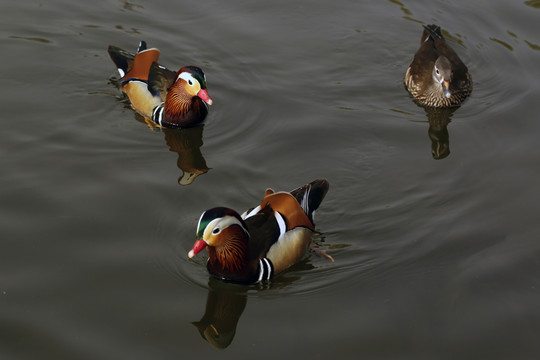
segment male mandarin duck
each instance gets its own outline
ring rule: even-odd
[[[212,101],[206,89],[206,77],[200,68],[193,66],[184,66],[176,73],[156,63],[161,52],[155,48],[148,49],[146,43],[141,41],[136,55],[114,46],[110,45],[108,51],[111,58],[116,65],[121,77],[119,81],[123,92],[126,93],[134,109],[146,118],[151,120],[159,126],[172,128],[187,127],[202,123],[208,112],[208,105],[212,105]]]
[[[327,179],[319,179],[289,192],[277,192],[267,189],[261,203],[256,207],[240,215],[230,208],[218,207],[204,211],[199,220],[196,233],[197,239],[188,254],[190,259],[206,247],[209,255],[207,267],[210,274],[217,278],[228,281],[242,283],[254,283],[270,279],[296,263],[301,259],[310,245],[312,234],[314,230],[313,215],[321,203],[329,188]]]
[[[424,29],[421,39],[421,45],[411,62],[407,70],[404,81],[406,87],[413,97],[423,104],[434,107],[448,107],[460,105],[472,91],[473,85],[468,69],[455,52],[446,42],[441,33],[440,27],[436,25],[427,25]]]

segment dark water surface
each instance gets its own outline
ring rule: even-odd
[[[218,357],[224,359],[260,358],[268,359],[536,359],[540,357],[540,154],[538,150],[540,83],[540,1],[237,1],[32,1],[3,1],[0,14],[2,58],[0,161],[0,359],[177,359]],[[314,240],[335,259],[334,264],[310,252],[305,260],[264,288],[209,282],[204,256],[187,260],[200,212],[221,204],[241,211],[257,203],[267,187],[286,191],[319,177],[327,177],[332,187],[316,216],[318,234]],[[203,67],[214,104],[203,128],[172,132],[148,129],[113,84],[116,73],[105,49],[111,44],[134,50],[141,39],[162,50],[161,63],[173,69],[191,64]],[[417,48],[423,24],[437,23],[473,74],[474,90],[470,98],[451,114],[429,114],[413,103],[401,83],[407,66]],[[177,183],[191,173],[200,173],[189,186]]]

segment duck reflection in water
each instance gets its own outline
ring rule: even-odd
[[[162,128],[165,135],[165,139],[170,151],[178,153],[177,167],[183,172],[182,176],[177,180],[180,185],[188,185],[192,183],[196,177],[209,171],[209,169],[201,152],[202,141],[203,125],[182,129],[172,129]]]
[[[169,147],[169,151],[178,153],[177,167],[183,172],[177,181],[181,185],[187,185],[192,184],[196,177],[207,172],[211,169],[207,165],[201,150],[203,144],[202,140],[204,125],[175,129],[171,128],[160,128],[149,122],[149,120],[137,113],[133,114],[137,121],[148,126],[151,131],[164,133],[166,143]],[[124,107],[129,108],[132,106],[124,100]]]
[[[452,115],[459,107],[445,108],[439,108],[427,107],[419,105],[424,108],[429,124],[428,134],[431,141],[431,150],[433,158],[437,160],[443,159],[450,155],[449,139],[449,135],[447,127],[451,120]]]
[[[290,273],[271,282],[261,283],[253,285],[247,285],[228,282],[212,277],[209,278],[207,300],[204,314],[200,320],[191,322],[198,330],[203,339],[204,339],[214,347],[220,349],[225,349],[231,344],[235,336],[238,323],[243,312],[247,304],[248,290],[260,290],[260,291],[280,289],[287,287],[301,278],[299,275],[294,275]],[[300,271],[298,270],[306,271],[315,268],[307,259],[295,265],[293,270]]]
[[[215,347],[221,349],[228,347],[232,342],[235,335],[238,322],[244,310],[247,303],[247,288],[241,285],[229,283],[225,283],[214,278],[210,278],[205,313],[200,320],[192,323],[199,331],[202,337]]]

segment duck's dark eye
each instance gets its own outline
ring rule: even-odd
[[[220,232],[220,228],[218,227],[217,227],[213,229],[212,234],[218,234]]]
[[[439,69],[435,67],[436,74],[439,75],[440,75],[440,73]]]
[[[188,84],[191,86],[193,86],[193,84],[192,80],[188,80]]]

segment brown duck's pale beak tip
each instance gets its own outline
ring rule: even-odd
[[[450,98],[451,94],[450,90],[449,89],[450,84],[449,81],[443,81],[442,84],[444,94],[446,98]]]

